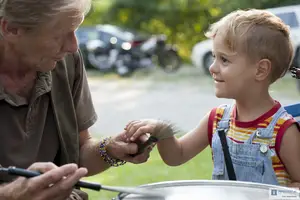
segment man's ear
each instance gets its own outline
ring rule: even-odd
[[[13,39],[19,36],[19,29],[15,26],[7,21],[6,19],[2,17],[0,20],[0,24],[2,36],[7,39]]]
[[[271,72],[272,67],[271,63],[269,59],[264,59],[260,60],[257,64],[256,75],[256,80],[258,81],[262,81],[268,78]]]

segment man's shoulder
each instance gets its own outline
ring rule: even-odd
[[[82,56],[79,50],[77,52],[70,54],[66,55],[62,60],[58,62],[56,68],[52,71],[54,72],[53,75],[56,76],[63,77],[69,80],[69,84],[72,86],[76,78],[80,76],[82,73],[82,69],[84,65],[82,60]]]
[[[81,60],[82,56],[80,50],[77,51],[73,53],[67,54],[64,58],[64,59],[66,63],[67,64],[74,65],[75,63],[75,65],[82,62],[82,58]]]
[[[82,67],[83,63],[82,62],[82,56],[79,50],[74,53],[67,54],[59,63],[58,61],[58,66],[56,67],[63,66],[69,71],[72,70],[79,71],[81,71],[77,69],[81,67]]]

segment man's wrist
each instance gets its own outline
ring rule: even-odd
[[[100,155],[104,161],[110,165],[111,166],[117,167],[118,166],[123,165],[127,162],[115,157],[113,153],[114,149],[114,142],[112,138],[113,137],[108,137],[99,142],[99,151]]]
[[[114,155],[115,144],[114,143],[114,139],[113,137],[109,137],[109,138],[105,146],[106,152],[108,155],[109,156],[113,158],[116,158]]]

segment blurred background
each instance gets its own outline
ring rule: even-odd
[[[219,99],[214,96],[214,87],[208,69],[213,60],[211,53],[212,42],[203,35],[210,25],[233,10],[253,8],[266,9],[278,16],[290,27],[292,40],[295,52],[293,66],[300,67],[300,5],[299,0],[228,0],[94,0],[92,8],[81,27],[76,32],[80,48],[83,55],[95,107],[99,118],[97,122],[91,129],[94,136],[99,138],[120,133],[130,120],[145,118],[155,118],[166,119],[176,123],[183,133],[195,127],[206,113],[219,104],[232,102],[228,99]],[[106,185],[133,186],[162,181],[196,179],[210,179],[212,166],[210,149],[205,150],[194,159],[181,166],[175,167],[168,167],[161,160],[155,148],[148,162],[140,165],[127,164],[123,167],[112,168],[99,175],[87,178],[89,180],[96,181]],[[272,93],[275,98],[285,105],[299,102],[300,82],[292,78],[288,72],[286,76],[272,85]],[[110,199],[118,194],[110,192],[89,192],[92,199]]]

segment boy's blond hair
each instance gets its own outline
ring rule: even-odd
[[[231,13],[224,17],[219,21],[213,24],[205,35],[210,38],[214,38],[217,34],[221,33],[226,45],[228,45],[229,49],[235,52],[241,52],[246,54],[250,61],[256,62],[262,59],[269,59],[272,67],[270,77],[271,84],[272,83],[284,75],[290,67],[293,57],[293,47],[290,38],[289,28],[280,18],[265,10],[251,9],[247,10],[238,10]]]

